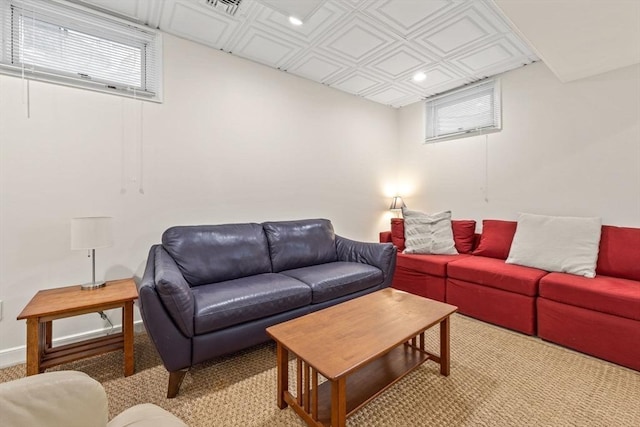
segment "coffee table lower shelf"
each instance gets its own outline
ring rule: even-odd
[[[410,341],[395,348],[385,355],[377,359],[346,377],[346,418],[351,415],[427,360],[433,360],[440,364],[440,357],[411,345]],[[284,398],[287,404],[302,418],[310,425],[325,426],[331,426],[332,388],[332,381],[326,381],[321,384],[317,385],[317,374],[314,369],[298,358],[297,362],[298,366],[298,394],[300,399],[293,396],[287,389],[284,393]],[[306,385],[307,392],[301,391],[301,385]],[[313,408],[315,400],[318,409]],[[317,396],[314,400],[315,390],[317,390]]]

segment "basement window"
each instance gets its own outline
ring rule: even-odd
[[[496,78],[425,100],[426,132],[425,143],[455,139],[500,131],[502,127],[501,120],[502,113],[501,108],[500,83]]]
[[[75,5],[51,0],[0,0],[0,22],[2,42],[0,49],[0,73],[15,76],[154,101],[161,102],[161,34],[155,30]]]

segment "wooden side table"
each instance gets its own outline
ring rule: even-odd
[[[134,374],[133,331],[133,301],[138,298],[137,290],[133,279],[110,281],[102,288],[90,290],[81,290],[80,285],[39,291],[26,306],[16,319],[27,319],[27,376],[37,374],[50,367],[84,358],[122,349],[124,350],[124,375],[128,376]],[[122,332],[52,348],[52,324],[53,320],[112,309],[122,307]]]

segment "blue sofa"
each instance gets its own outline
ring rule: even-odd
[[[168,397],[175,397],[186,372],[190,366],[270,340],[264,331],[269,326],[367,294],[389,286],[395,270],[396,248],[391,244],[357,242],[335,235],[331,222],[325,219],[255,223],[171,227],[163,233],[162,244],[152,246],[142,280],[138,285],[140,311],[147,331],[169,373]]]

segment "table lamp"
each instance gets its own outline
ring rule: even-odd
[[[82,290],[89,290],[99,288],[105,286],[105,280],[96,281],[95,270],[95,249],[108,247],[113,245],[111,217],[80,217],[71,219],[71,250],[90,250],[89,255],[92,259],[92,282],[80,285]]]
[[[399,196],[394,196],[393,198],[389,209],[394,212],[395,212],[397,217],[400,217],[401,212],[402,208],[406,206],[401,197]]]

